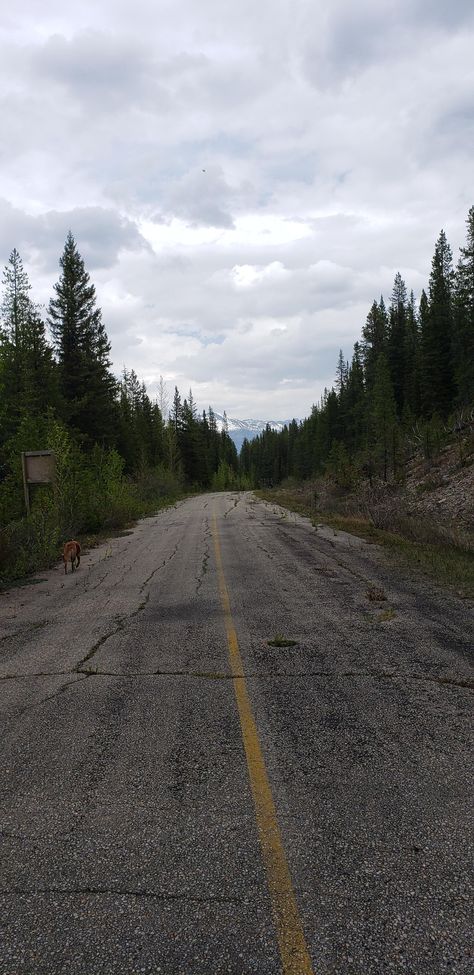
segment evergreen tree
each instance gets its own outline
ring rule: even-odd
[[[3,423],[3,435],[6,439],[14,433],[23,413],[39,414],[58,406],[58,392],[55,366],[51,348],[46,340],[45,327],[37,307],[33,303],[29,294],[31,288],[18,251],[14,248],[4,272],[1,309],[0,346],[0,372],[4,398]]]
[[[169,421],[174,430],[176,437],[179,433],[182,422],[182,409],[180,393],[177,387],[175,386],[174,396],[169,418]]]
[[[429,285],[429,294],[428,315],[423,322],[422,341],[423,368],[422,387],[424,413],[429,417],[436,412],[445,417],[452,407],[454,396],[454,383],[452,353],[453,309],[452,293],[453,289],[452,253],[443,229],[436,243]]]
[[[404,384],[406,363],[405,356],[406,346],[407,310],[407,292],[405,283],[398,271],[395,277],[389,314],[387,353],[393,388],[398,414],[401,415],[404,403]]]
[[[373,437],[372,448],[375,458],[376,468],[385,482],[388,478],[390,471],[395,472],[395,453],[397,420],[396,405],[387,357],[382,353],[377,360],[373,397],[372,414],[372,431]]]
[[[413,291],[411,291],[406,310],[406,317],[404,341],[404,365],[403,388],[403,414],[405,423],[410,422],[414,417],[418,416],[421,408],[421,392],[420,388],[421,356],[419,324]]]
[[[101,310],[96,306],[96,294],[73,236],[69,231],[60,263],[62,273],[54,288],[56,297],[51,299],[49,306],[49,322],[54,341],[59,370],[62,397],[65,404],[65,419],[76,429],[82,433],[86,443],[114,441],[116,383],[110,371],[110,347],[102,320]]]
[[[197,421],[195,405],[191,389],[188,399],[184,399],[181,414],[181,422],[178,433],[178,442],[186,481],[190,484],[202,484],[205,479],[205,465],[203,455],[203,444],[200,427]]]
[[[346,429],[346,440],[349,451],[352,456],[363,447],[365,441],[366,421],[365,423],[366,401],[362,355],[360,345],[356,342],[354,346],[354,352],[348,375],[346,391],[346,414],[347,418]]]
[[[362,344],[362,353],[364,365],[365,383],[367,389],[371,389],[375,381],[375,371],[376,365],[379,355],[387,350],[388,332],[388,319],[383,298],[382,296],[379,303],[374,300],[362,332],[363,339]]]
[[[340,397],[347,382],[348,374],[348,366],[343,354],[342,348],[341,350],[340,348],[336,373],[336,381],[335,383],[337,392]]]
[[[454,318],[454,338],[453,342],[455,379],[457,390],[456,400],[459,405],[470,405],[474,403],[474,206],[470,208],[467,220],[467,237],[466,246],[460,249],[460,257],[457,267],[455,279]]]
[[[212,474],[218,470],[220,456],[219,445],[219,436],[215,414],[211,406],[209,406],[207,420],[208,418],[209,436],[209,467]]]

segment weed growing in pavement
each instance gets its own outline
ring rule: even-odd
[[[272,640],[267,641],[267,645],[273,647],[280,648],[298,646],[298,641],[286,638],[280,634],[276,634]]]
[[[385,601],[387,598],[383,589],[375,586],[370,586],[366,593],[367,598],[371,601],[376,602]]]
[[[396,615],[394,608],[389,608],[382,612],[377,619],[377,623],[386,622],[392,620]]]

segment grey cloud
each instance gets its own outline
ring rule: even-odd
[[[29,258],[45,272],[57,267],[68,231],[72,231],[88,270],[111,268],[116,262],[121,251],[149,250],[149,246],[140,234],[133,222],[114,211],[98,207],[76,208],[65,212],[51,211],[33,217],[11,206],[7,201],[0,201],[0,247],[6,262],[12,249],[16,247],[25,258]]]
[[[464,155],[472,160],[474,148],[474,99],[470,95],[450,105],[449,111],[442,111],[432,124],[430,136],[428,142],[426,156],[434,151],[452,161],[453,154]]]
[[[171,106],[170,98],[164,86],[160,85],[154,55],[149,43],[141,42],[122,34],[88,29],[80,32],[69,38],[58,34],[48,38],[44,44],[31,50],[30,70],[33,77],[62,87],[72,100],[83,104],[86,109],[93,107],[96,112],[119,111],[131,104],[153,104],[154,111],[168,111]]]
[[[431,23],[445,27],[455,28],[474,23],[474,8],[471,0],[452,0],[448,3],[443,0],[412,0],[412,4],[406,1],[405,14],[422,25]]]
[[[185,220],[192,226],[205,226],[229,228],[234,227],[233,212],[237,209],[242,209],[244,204],[255,198],[254,190],[248,183],[234,188],[228,183],[220,166],[211,163],[204,167],[200,166],[200,159],[196,158],[191,170],[164,190],[160,214],[154,216],[159,219],[176,216]]]
[[[377,0],[363,0],[356,4],[348,4],[343,0],[334,0],[329,9],[309,7],[305,22],[308,36],[303,45],[302,65],[307,76],[316,85],[325,88],[343,83],[361,71],[366,71],[373,64],[396,60],[410,51],[417,52],[430,35],[434,38],[440,32],[456,32],[460,27],[474,24],[474,10],[471,0],[453,0],[452,4],[440,0],[390,0],[382,4]]]

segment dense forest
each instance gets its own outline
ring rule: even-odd
[[[427,457],[438,448],[447,432],[463,426],[474,405],[474,205],[467,217],[467,241],[454,268],[451,248],[442,230],[436,243],[427,293],[423,290],[418,301],[397,272],[388,308],[383,297],[373,302],[362,330],[361,340],[355,344],[351,362],[346,361],[341,350],[337,365],[335,387],[325,391],[321,401],[302,423],[292,422],[279,433],[268,428],[252,442],[245,441],[240,455],[241,469],[254,486],[274,486],[289,476],[301,480],[328,472],[341,487],[350,487],[357,477],[403,480],[407,461],[415,449],[422,449]]]
[[[184,400],[176,387],[173,400],[169,405],[165,384],[161,380],[159,397],[153,402],[134,371],[125,369],[119,381],[112,375],[110,359],[111,348],[96,299],[96,293],[73,236],[69,232],[60,261],[60,274],[45,315],[31,297],[31,287],[18,251],[14,248],[4,272],[0,327],[0,571],[15,562],[17,573],[54,555],[61,538],[122,525],[153,508],[161,497],[174,497],[184,490],[232,487],[238,483],[238,459],[236,449],[226,430],[218,431],[212,408],[198,416],[191,390]],[[25,518],[21,462],[21,451],[54,449],[56,464],[54,489],[34,488],[31,518]]]

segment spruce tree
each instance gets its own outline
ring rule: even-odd
[[[402,412],[404,403],[404,381],[406,364],[405,359],[405,352],[407,317],[407,292],[405,283],[398,271],[393,282],[394,283],[389,314],[389,319],[387,352],[395,399],[399,416]]]
[[[29,294],[30,285],[19,254],[15,247],[12,252],[3,273],[3,290],[1,308],[1,329],[0,333],[2,369],[6,415],[6,435],[12,434],[19,421],[22,408],[23,376],[23,354],[24,342],[31,305]]]
[[[455,381],[457,389],[456,400],[459,405],[474,405],[474,206],[470,208],[467,220],[467,237],[466,246],[460,249],[460,257],[457,267],[455,280],[453,344]]]
[[[351,455],[360,450],[364,444],[366,424],[365,420],[366,400],[362,359],[360,346],[357,341],[354,346],[354,352],[348,375],[346,391],[346,413],[347,417],[346,442]]]
[[[50,407],[55,408],[58,404],[58,392],[56,370],[51,348],[46,339],[45,327],[37,307],[32,301],[29,293],[31,288],[18,251],[14,248],[4,272],[1,309],[0,348],[0,371],[2,375],[4,402],[4,436],[8,437],[14,432],[23,414],[35,415],[44,414]]]
[[[411,291],[406,310],[406,317],[404,341],[404,365],[403,388],[403,414],[405,426],[409,425],[419,413],[421,408],[420,378],[421,366],[421,356],[419,324],[413,291]]]
[[[114,442],[116,414],[115,401],[116,383],[110,371],[110,346],[102,320],[101,310],[96,306],[96,293],[74,239],[70,231],[66,239],[63,255],[60,260],[61,276],[54,288],[56,297],[51,299],[49,306],[49,323],[54,340],[60,378],[61,392],[65,405],[65,420],[82,434],[86,444]]]
[[[422,335],[423,373],[422,379],[424,412],[428,416],[438,413],[442,416],[446,416],[452,407],[454,396],[454,383],[452,354],[453,328],[453,282],[452,253],[445,234],[442,230],[435,246],[429,285],[428,315],[422,323],[423,328]]]
[[[375,380],[375,372],[377,360],[380,354],[386,352],[387,348],[388,334],[388,319],[383,298],[381,296],[379,304],[374,300],[365,324],[362,331],[363,338],[362,345],[362,350],[366,388],[369,390],[373,387]]]

